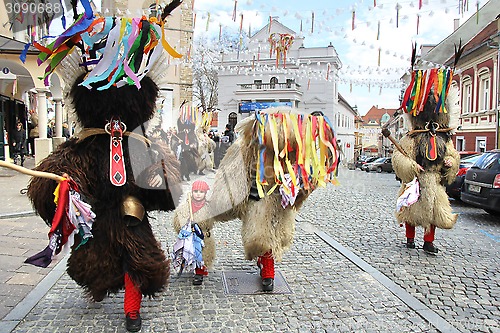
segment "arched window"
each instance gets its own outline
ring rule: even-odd
[[[237,113],[233,112],[231,112],[228,116],[228,122],[231,126],[231,128],[233,131],[237,123]]]
[[[387,123],[390,119],[390,115],[386,112],[381,118],[381,124]]]
[[[467,114],[471,112],[472,112],[472,81],[470,76],[468,75],[467,75],[462,78],[462,114]]]
[[[483,68],[478,71],[479,81],[479,111],[485,111],[490,109],[491,81],[491,74],[489,68]]]
[[[278,78],[276,77],[272,77],[270,80],[270,88],[273,89],[275,88],[276,84],[278,84]]]

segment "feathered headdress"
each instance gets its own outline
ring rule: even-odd
[[[434,95],[435,106],[434,113],[447,113],[446,101],[453,77],[455,69],[463,50],[460,40],[459,47],[455,46],[455,59],[453,68],[435,68],[423,70],[414,70],[416,59],[416,44],[412,46],[411,80],[404,94],[401,106],[400,108],[405,112],[417,117],[424,109],[430,96]]]
[[[436,101],[436,107],[434,112],[447,112],[444,102],[451,84],[453,76],[453,69],[434,69],[422,70],[416,70],[412,72],[411,81],[405,92],[401,107],[403,111],[409,113],[414,116],[418,116],[420,112],[422,112],[432,90],[432,92]]]
[[[56,69],[61,68],[62,79],[71,84],[84,72],[88,73],[85,80],[80,84],[90,89],[95,88],[101,91],[112,86],[121,87],[125,85],[134,85],[140,88],[140,80],[151,72],[154,65],[162,55],[163,48],[174,58],[182,57],[168,43],[165,38],[164,23],[165,18],[178,6],[182,3],[182,0],[174,0],[165,7],[160,19],[156,17],[127,18],[95,16],[88,0],[80,0],[85,12],[77,16],[76,11],[76,1],[73,2],[75,17],[75,22],[51,43],[46,47],[34,41],[34,46],[41,51],[38,58],[38,64],[48,63],[43,76],[45,85],[49,85],[48,78]],[[21,60],[26,57],[21,54]]]

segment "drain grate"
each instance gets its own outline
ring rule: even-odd
[[[224,291],[225,294],[245,295],[270,293],[275,294],[291,294],[292,292],[281,272],[277,270],[275,271],[274,288],[273,292],[262,292],[261,279],[258,271],[254,272],[242,271],[232,271],[222,272]]]

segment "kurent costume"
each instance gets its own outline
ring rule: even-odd
[[[179,205],[174,211],[173,226],[175,231],[179,236],[172,253],[173,259],[173,266],[181,273],[186,267],[194,271],[195,275],[194,274],[193,285],[201,285],[203,281],[203,277],[208,275],[208,268],[212,267],[215,256],[215,242],[211,232],[213,225],[212,219],[203,220],[198,223],[200,216],[198,212],[201,208],[210,203],[206,202],[206,194],[209,190],[208,184],[200,179],[192,183],[192,192],[197,191],[206,193],[204,199],[200,200],[195,200],[194,193],[189,197],[187,201]],[[197,236],[202,242],[201,254],[196,252],[196,245],[184,245],[184,239],[190,235]],[[188,229],[187,232],[183,232],[184,227]]]
[[[203,175],[204,170],[214,170],[214,155],[216,144],[207,134],[208,126],[204,126],[200,125],[196,130],[196,134],[198,142],[198,153],[199,157],[197,161],[198,169],[198,174]]]
[[[195,133],[195,123],[190,121],[191,120],[183,121],[180,117],[177,122],[178,133],[177,136],[181,139],[180,146],[180,150],[179,159],[181,167],[181,176],[182,180],[190,181],[190,173],[198,173],[198,166],[196,161],[199,159],[198,148],[198,142],[197,137]]]
[[[57,247],[45,257],[34,256],[27,261],[44,266],[48,265],[53,254],[60,251],[62,245],[71,246],[71,255],[68,261],[67,272],[85,291],[92,300],[100,301],[109,294],[125,288],[124,305],[127,331],[138,331],[141,327],[140,307],[142,295],[153,296],[166,286],[169,276],[169,261],[154,236],[146,212],[153,210],[174,210],[181,194],[179,164],[169,149],[160,143],[156,144],[148,139],[147,122],[154,116],[159,89],[155,81],[160,81],[164,68],[155,67],[166,63],[164,47],[169,50],[168,44],[163,37],[163,20],[181,1],[176,1],[167,6],[160,19],[105,17],[94,16],[88,1],[81,1],[85,10],[65,32],[45,48],[35,43],[40,50],[39,63],[49,61],[45,76],[46,80],[57,67],[69,90],[68,97],[83,130],[61,145],[37,166],[36,170],[68,175],[71,181],[59,195],[65,201],[66,193],[78,191],[89,206],[79,204],[81,212],[72,215],[85,216],[79,225],[71,225],[71,215],[67,219],[65,210],[72,210],[74,205],[65,208],[60,199],[57,205],[51,199],[57,184],[49,179],[34,178],[29,185],[28,195],[38,213],[48,225],[52,225],[51,234],[57,234],[62,227],[62,236],[57,239]],[[61,227],[55,225],[57,218],[62,218]],[[177,53],[170,48],[169,54],[178,57]]]
[[[402,185],[399,194],[398,205],[399,209],[396,213],[397,220],[406,226],[407,248],[415,248],[415,226],[421,226],[425,229],[423,250],[434,255],[439,250],[433,245],[435,228],[450,229],[455,225],[458,216],[452,213],[451,207],[445,189],[445,185],[452,183],[456,176],[459,164],[459,155],[455,149],[451,137],[454,128],[450,128],[450,118],[459,111],[457,89],[451,86],[453,71],[448,69],[413,70],[410,84],[405,93],[402,108],[407,113],[412,129],[401,139],[400,144],[404,152],[397,150],[393,153],[392,164],[397,176],[401,179]]]
[[[325,186],[327,182],[335,182],[334,175],[337,164],[337,154],[336,139],[331,125],[326,117],[290,113],[291,109],[266,111],[244,119],[236,129],[239,135],[227,151],[217,170],[209,202],[198,213],[197,222],[203,223],[202,215],[214,221],[226,221],[238,218],[242,220],[242,228],[241,233],[246,259],[250,260],[257,259],[257,263],[261,269],[262,287],[264,291],[272,291],[274,284],[274,261],[281,261],[283,255],[290,247],[294,238],[295,224],[295,217],[303,202],[317,186]]]

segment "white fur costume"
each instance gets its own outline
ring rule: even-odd
[[[403,207],[396,215],[397,220],[401,223],[405,222],[413,226],[421,226],[427,230],[432,225],[438,228],[451,229],[457,221],[457,215],[453,213],[444,186],[452,183],[456,176],[460,161],[459,156],[450,137],[438,133],[436,137],[441,141],[441,148],[438,152],[438,158],[431,162],[421,159],[428,165],[423,165],[424,170],[420,171],[417,166],[418,154],[422,152],[422,147],[427,137],[421,138],[429,133],[424,131],[425,125],[422,119],[438,124],[440,129],[446,129],[450,124],[454,115],[457,111],[457,93],[456,88],[452,87],[446,100],[446,108],[448,112],[434,112],[435,103],[427,108],[418,116],[408,115],[413,129],[421,132],[411,132],[401,139],[400,144],[408,156],[396,150],[392,157],[392,164],[397,176],[401,179],[402,183],[399,195],[405,190],[405,185],[417,177],[420,184],[420,197],[415,203],[408,207]],[[451,166],[446,166],[443,162],[447,160],[451,162]]]
[[[314,189],[317,184],[307,189],[301,188],[296,198],[294,206],[282,207],[281,202],[282,198],[277,188],[274,192],[256,201],[255,192],[252,199],[251,189],[256,180],[256,168],[260,145],[255,133],[257,132],[257,120],[253,117],[248,117],[236,126],[240,136],[228,149],[216,173],[209,204],[197,212],[214,221],[226,221],[238,218],[242,221],[241,233],[246,259],[251,260],[271,250],[274,260],[281,261],[283,255],[291,246],[295,231],[295,217],[303,202]],[[269,185],[265,190],[269,190],[275,183],[275,174],[271,172],[275,155],[269,128],[264,133],[266,145],[265,156],[265,177]],[[290,148],[289,153],[292,164],[296,161],[297,143],[294,129],[292,124],[286,125],[288,134],[287,138]],[[283,123],[278,121],[277,126],[279,134],[277,146],[281,152],[285,146]],[[336,150],[334,133],[330,130],[324,132],[327,138]],[[329,154],[326,162],[327,168],[336,162],[336,154]]]

